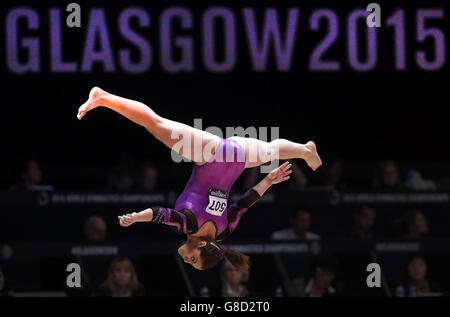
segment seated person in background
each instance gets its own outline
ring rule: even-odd
[[[306,186],[308,185],[308,179],[306,175],[302,169],[293,161],[292,163],[291,161],[292,166],[291,168],[293,172],[292,175],[291,182],[287,183],[288,189],[294,190],[297,189],[301,189]],[[279,162],[282,164],[286,161],[283,160]]]
[[[135,185],[135,172],[133,166],[133,159],[127,156],[123,156],[119,164],[114,168],[112,173],[108,176],[108,190],[112,191],[123,192],[127,192],[133,190]]]
[[[420,210],[414,209],[406,212],[405,219],[406,233],[403,238],[421,238],[428,233],[428,221]]]
[[[93,297],[143,297],[145,294],[144,286],[139,282],[133,263],[126,257],[119,257],[112,262],[109,269],[107,280],[98,287],[93,293]]]
[[[291,215],[290,218],[291,227],[277,231],[272,233],[271,239],[276,240],[316,240],[320,239],[320,236],[316,234],[309,231],[310,226],[311,222],[311,216],[310,212],[305,209],[307,208],[300,208],[295,210]]]
[[[239,269],[234,266],[228,261],[224,261],[221,271],[221,278],[222,284],[221,293],[220,297],[244,297],[248,296],[248,291],[245,285],[247,281],[249,276],[249,272]]]
[[[336,293],[336,290],[331,284],[335,278],[335,271],[334,266],[330,259],[318,259],[313,265],[312,275],[309,279],[301,278],[297,278],[293,280],[293,283],[296,294],[299,297],[321,297]]]
[[[0,297],[12,297],[14,296],[14,292],[7,287],[5,278],[3,272],[2,268],[0,266]]]
[[[427,278],[427,264],[424,257],[421,255],[415,255],[409,260],[407,268],[408,276],[405,282],[401,284],[397,285],[395,292],[397,297],[402,297],[431,296],[433,292],[435,296],[443,296],[444,294],[443,290],[434,282],[428,279]]]
[[[17,184],[11,187],[11,189],[18,190],[54,190],[53,186],[41,184],[42,180],[42,172],[39,163],[36,159],[32,158],[27,160],[23,166],[22,166],[20,171],[21,175],[21,181]]]
[[[437,186],[434,180],[428,179],[424,179],[420,171],[414,170],[409,170],[406,175],[406,179],[404,183],[405,187],[412,190],[423,191],[437,190]]]
[[[207,297],[211,296],[216,297],[245,297],[250,296],[246,284],[249,277],[249,270],[239,269],[228,261],[226,259],[221,266],[220,275],[220,283],[213,283],[208,286],[204,284],[200,291],[200,297]]]
[[[345,183],[343,179],[343,165],[340,159],[334,157],[329,163],[324,163],[323,168],[321,172],[321,177],[320,186],[327,186],[332,187],[338,189],[342,189],[346,187]]]
[[[291,175],[291,181],[287,184],[283,184],[280,186],[286,186],[290,189],[301,189],[307,185],[308,181],[307,177],[301,168],[296,164],[294,160],[290,160],[292,166],[291,168],[293,172]],[[260,172],[260,167],[254,167],[248,169],[244,172],[245,174],[243,182],[243,189],[247,190],[253,187],[255,183],[257,183],[263,179],[267,175]],[[281,165],[287,161],[285,160],[280,160],[279,163]]]
[[[362,205],[353,213],[353,222],[350,233],[351,237],[359,239],[373,239],[372,229],[374,225],[375,215],[376,217],[376,211],[372,208],[366,205]]]
[[[155,166],[149,162],[145,162],[143,163],[142,163],[139,169],[138,182],[138,189],[142,191],[149,192],[151,192],[155,190],[158,176],[158,172]]]
[[[86,220],[84,233],[87,240],[92,242],[103,241],[106,239],[106,233],[107,227],[106,223],[102,217],[96,215],[92,215],[94,216],[91,216]]]
[[[396,163],[390,160],[385,161],[381,162],[378,168],[378,173],[373,181],[373,188],[380,190],[400,190],[404,189],[404,187],[399,169]]]

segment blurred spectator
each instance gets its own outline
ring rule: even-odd
[[[89,241],[95,242],[98,241],[102,241],[106,239],[106,233],[107,227],[106,223],[102,217],[95,215],[90,217],[86,220],[85,227],[85,231],[84,231],[86,239]]]
[[[126,257],[119,257],[112,262],[109,269],[107,280],[98,287],[93,293],[93,297],[143,297],[145,294],[144,286],[139,282],[133,263]]]
[[[415,170],[409,170],[407,173],[405,183],[405,187],[409,189],[416,190],[435,190],[438,188],[437,187],[434,181],[430,180],[423,179],[423,178],[420,172]]]
[[[221,297],[244,297],[248,296],[248,292],[247,288],[244,284],[248,281],[249,273],[250,272],[241,270],[232,265],[229,261],[224,261],[221,272],[221,278],[222,284]]]
[[[320,239],[320,236],[316,234],[309,231],[311,222],[311,213],[304,208],[295,209],[290,218],[291,227],[277,231],[272,233],[271,239],[276,240],[315,240]]]
[[[407,268],[407,278],[405,282],[397,286],[395,293],[397,297],[402,297],[431,296],[443,296],[444,294],[442,289],[433,281],[427,278],[427,270],[428,270],[426,261],[424,257],[420,255],[414,255],[408,263]]]
[[[138,189],[141,190],[149,192],[154,191],[155,189],[158,177],[158,172],[155,166],[149,162],[144,162],[140,167],[139,171],[138,182]]]
[[[301,278],[297,278],[293,280],[293,284],[296,292],[296,295],[300,297],[321,297],[336,293],[336,289],[331,284],[335,278],[335,269],[333,264],[331,260],[327,259],[320,259],[313,264],[312,275],[309,279]]]
[[[125,156],[122,159],[120,164],[114,168],[112,173],[108,179],[108,189],[113,191],[126,192],[132,190],[135,185],[134,172],[133,165],[133,161],[130,157]]]
[[[301,168],[296,164],[294,160],[288,160],[292,165],[291,169],[292,171],[291,178],[288,182],[280,184],[279,186],[283,187],[285,186],[290,189],[301,189],[307,185],[308,181],[307,177]],[[251,188],[263,178],[267,174],[260,173],[260,167],[255,167],[253,168],[247,169],[244,179],[243,186],[246,191]],[[280,160],[279,165],[283,164],[287,160]]]
[[[421,238],[428,233],[428,222],[423,213],[420,210],[414,209],[406,213],[405,219],[406,231],[405,238]]]
[[[14,292],[8,288],[6,282],[4,274],[2,269],[0,266],[0,297],[12,297],[14,296]]]
[[[332,160],[328,163],[324,164],[322,171],[322,180],[320,184],[322,186],[327,186],[339,189],[345,188],[345,183],[342,178],[343,172],[343,165],[340,159],[337,158]]]
[[[306,175],[303,171],[295,162],[295,161],[291,160],[290,162],[292,165],[291,170],[294,172],[292,172],[290,181],[287,183],[289,189],[301,189],[307,185],[308,183],[308,179]],[[280,165],[284,163],[284,161],[280,161]]]
[[[352,238],[365,239],[373,239],[372,228],[373,228],[376,214],[376,211],[372,208],[366,205],[361,205],[356,211],[353,215],[353,223],[350,234]]]
[[[398,167],[395,162],[390,160],[385,161],[381,162],[378,168],[378,173],[375,178],[373,182],[373,188],[380,190],[399,190],[404,188],[402,181],[400,172]]]
[[[21,181],[17,184],[11,187],[11,189],[34,190],[53,190],[53,187],[49,185],[41,185],[42,179],[42,172],[39,163],[36,159],[32,158],[33,159],[28,159],[22,167],[20,171],[21,175]]]
[[[216,297],[243,297],[250,296],[246,284],[249,278],[249,271],[245,270],[239,269],[232,265],[229,261],[225,260],[221,266],[220,275],[220,282],[216,283],[214,282],[208,285],[203,285],[199,292],[200,297],[207,297],[211,296]]]

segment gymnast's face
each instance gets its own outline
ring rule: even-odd
[[[200,252],[199,248],[205,246],[207,242],[203,241],[190,241],[188,240],[187,242],[180,246],[178,250],[178,254],[181,256],[185,263],[187,263],[191,264],[194,268],[199,269],[201,268],[202,261],[200,257]]]

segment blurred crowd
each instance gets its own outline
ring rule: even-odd
[[[307,209],[303,207],[297,209],[293,209],[289,217],[290,226],[286,228],[274,231],[271,235],[272,241],[309,241],[321,239],[320,235],[311,231],[312,213]],[[392,220],[392,224],[396,229],[388,232],[393,233],[387,238],[415,239],[416,240],[429,236],[429,230],[428,221],[424,214],[418,209],[410,209],[401,216]],[[347,234],[344,237],[361,240],[371,240],[375,239],[374,227],[376,216],[375,208],[362,204],[352,213],[352,222],[349,226]],[[93,215],[88,217],[85,223],[84,234],[86,241],[105,241],[107,234],[107,225],[104,219],[98,215]]]
[[[290,294],[286,289],[286,285],[278,285],[271,295],[278,296],[320,297],[325,296],[339,296],[346,287],[339,275],[338,264],[334,258],[317,258],[310,266],[308,275],[290,278],[289,284],[292,288]],[[130,258],[122,256],[114,259],[107,269],[107,279],[97,285],[93,285],[85,295],[100,297],[136,297],[152,295],[152,285],[144,285],[139,279],[139,272]],[[366,189],[397,192],[405,190],[430,191],[445,188],[445,182],[425,178],[417,169],[402,169],[392,160],[378,162],[370,180],[365,181]],[[126,159],[110,171],[105,180],[105,190],[116,192],[127,192],[131,191],[150,192],[161,190],[159,183],[161,172],[160,168],[150,161],[143,161],[138,164]],[[398,297],[433,296],[447,295],[447,291],[439,285],[438,281],[430,278],[427,256],[423,254],[414,254],[403,268],[404,276],[401,280],[390,281],[388,293]],[[293,176],[282,188],[299,189],[310,186],[324,186],[339,189],[353,188],[350,184],[360,184],[365,182],[355,183],[345,172],[343,161],[337,158],[325,163],[318,173],[314,174],[294,160],[292,164]],[[215,283],[204,285],[198,291],[199,296],[243,297],[255,295],[255,291],[249,283],[252,267],[247,271],[240,270],[227,261],[223,261]],[[434,235],[429,220],[424,212],[419,208],[410,208],[399,214],[393,216],[382,237],[418,240]],[[310,241],[321,240],[322,233],[313,230],[314,210],[309,206],[296,206],[289,215],[288,227],[274,229],[269,238],[274,242],[295,241]],[[377,219],[377,206],[361,203],[353,212],[344,237],[364,241],[372,241],[380,237],[380,232],[374,230]],[[58,184],[49,184],[39,161],[33,157],[24,162],[18,174],[17,182],[10,187],[11,190],[50,190],[59,189]],[[102,216],[94,214],[85,219],[83,232],[86,243],[100,243],[108,241],[108,224]],[[256,167],[245,171],[239,186],[244,190],[250,188],[263,176]],[[10,286],[7,274],[0,268],[0,296],[14,296],[15,292]]]
[[[135,167],[132,160],[126,157],[117,166],[113,167],[104,182],[105,186],[101,189],[117,192],[137,191],[150,192],[157,190],[158,170],[156,166],[151,161],[143,161]],[[16,183],[12,185],[9,189],[14,190],[52,190],[59,187],[52,184],[47,184],[45,175],[42,170],[41,165],[37,159],[33,158],[29,158],[23,162],[18,169]]]
[[[323,257],[315,260],[310,266],[309,275],[294,278],[288,281],[288,286],[280,284],[270,293],[265,295],[275,297],[318,297],[345,296],[345,285],[339,277],[336,262],[332,257]],[[96,285],[85,286],[79,294],[72,291],[67,291],[67,296],[120,297],[158,297],[156,290],[152,290],[152,285],[145,286],[139,279],[138,273],[132,260],[124,255],[114,259],[108,266],[106,280]],[[448,291],[440,286],[438,281],[430,279],[427,261],[424,255],[418,253],[411,256],[403,269],[405,273],[403,278],[393,281],[389,281],[389,296],[398,297],[418,297],[449,296]],[[195,296],[206,297],[246,297],[257,296],[261,293],[248,284],[252,268],[245,271],[235,267],[229,262],[225,260],[220,265],[220,271],[214,280],[200,288]],[[8,280],[0,266],[0,297],[14,297],[15,293],[8,285]],[[290,287],[292,292],[288,293],[285,287]],[[378,296],[387,296],[386,292]]]
[[[448,179],[444,175],[425,177],[422,172],[412,167],[401,168],[394,160],[386,160],[379,162],[373,166],[369,164],[361,171],[361,167],[345,166],[344,162],[338,158],[326,160],[323,165],[317,172],[313,173],[302,163],[291,159],[293,173],[292,178],[288,183],[279,185],[284,188],[299,189],[309,186],[324,186],[339,189],[358,189],[392,191],[412,190],[417,191],[429,191],[450,188]],[[112,167],[104,178],[103,185],[100,189],[119,192],[136,191],[151,192],[167,188],[167,182],[161,181],[161,167],[148,160],[136,163],[132,158],[125,156],[116,166]],[[38,190],[43,189],[66,189],[64,184],[48,184],[48,180],[53,177],[46,177],[39,161],[35,158],[28,158],[17,168],[15,184],[9,186],[10,189]],[[244,189],[252,187],[260,179],[264,176],[257,167],[245,170],[243,176],[235,185]],[[187,179],[178,179],[172,175],[168,186],[178,188],[183,187]],[[184,168],[189,169],[190,165],[185,163]]]
[[[291,293],[286,292],[286,285],[279,284],[277,288],[273,290],[271,296],[287,296],[310,297],[335,296],[343,295],[342,291],[345,290],[345,279],[339,278],[339,262],[332,256],[323,257],[319,256],[310,266],[308,275],[298,276],[291,276],[290,284],[292,288]],[[107,279],[103,282],[89,287],[88,292],[84,291],[83,296],[113,297],[130,297],[153,296],[151,285],[145,285],[139,280],[137,271],[131,259],[127,257],[121,256],[114,259],[107,270]],[[429,278],[429,269],[425,255],[417,253],[411,256],[404,268],[405,273],[403,278],[389,282],[390,295],[400,297],[437,296],[447,295],[446,291],[437,281]],[[247,271],[240,270],[225,260],[221,264],[220,273],[212,283],[203,286],[198,291],[198,296],[245,297],[259,294],[258,291],[248,286],[249,277],[253,266]],[[320,240],[321,236],[311,230],[311,226],[313,214],[305,207],[293,209],[289,218],[290,226],[274,231],[269,238],[275,242]],[[361,205],[353,212],[352,221],[348,228],[348,237],[353,239],[369,241],[374,239],[373,229],[376,217],[376,211],[373,207],[366,205]],[[416,208],[405,213],[401,219],[401,228],[398,232],[398,237],[404,239],[421,239],[429,234],[428,221],[422,212]],[[100,245],[109,241],[107,223],[101,216],[94,214],[86,218],[84,225],[84,240],[86,244]],[[14,296],[14,291],[8,287],[8,280],[0,267],[0,296]]]

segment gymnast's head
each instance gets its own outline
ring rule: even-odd
[[[202,238],[198,238],[191,238],[178,248],[178,254],[181,256],[185,263],[189,263],[195,268],[199,270],[207,270],[212,268],[218,264],[222,259],[226,259],[238,269],[248,270],[249,266],[249,257],[239,252],[228,249],[224,249],[216,240],[204,237]]]

